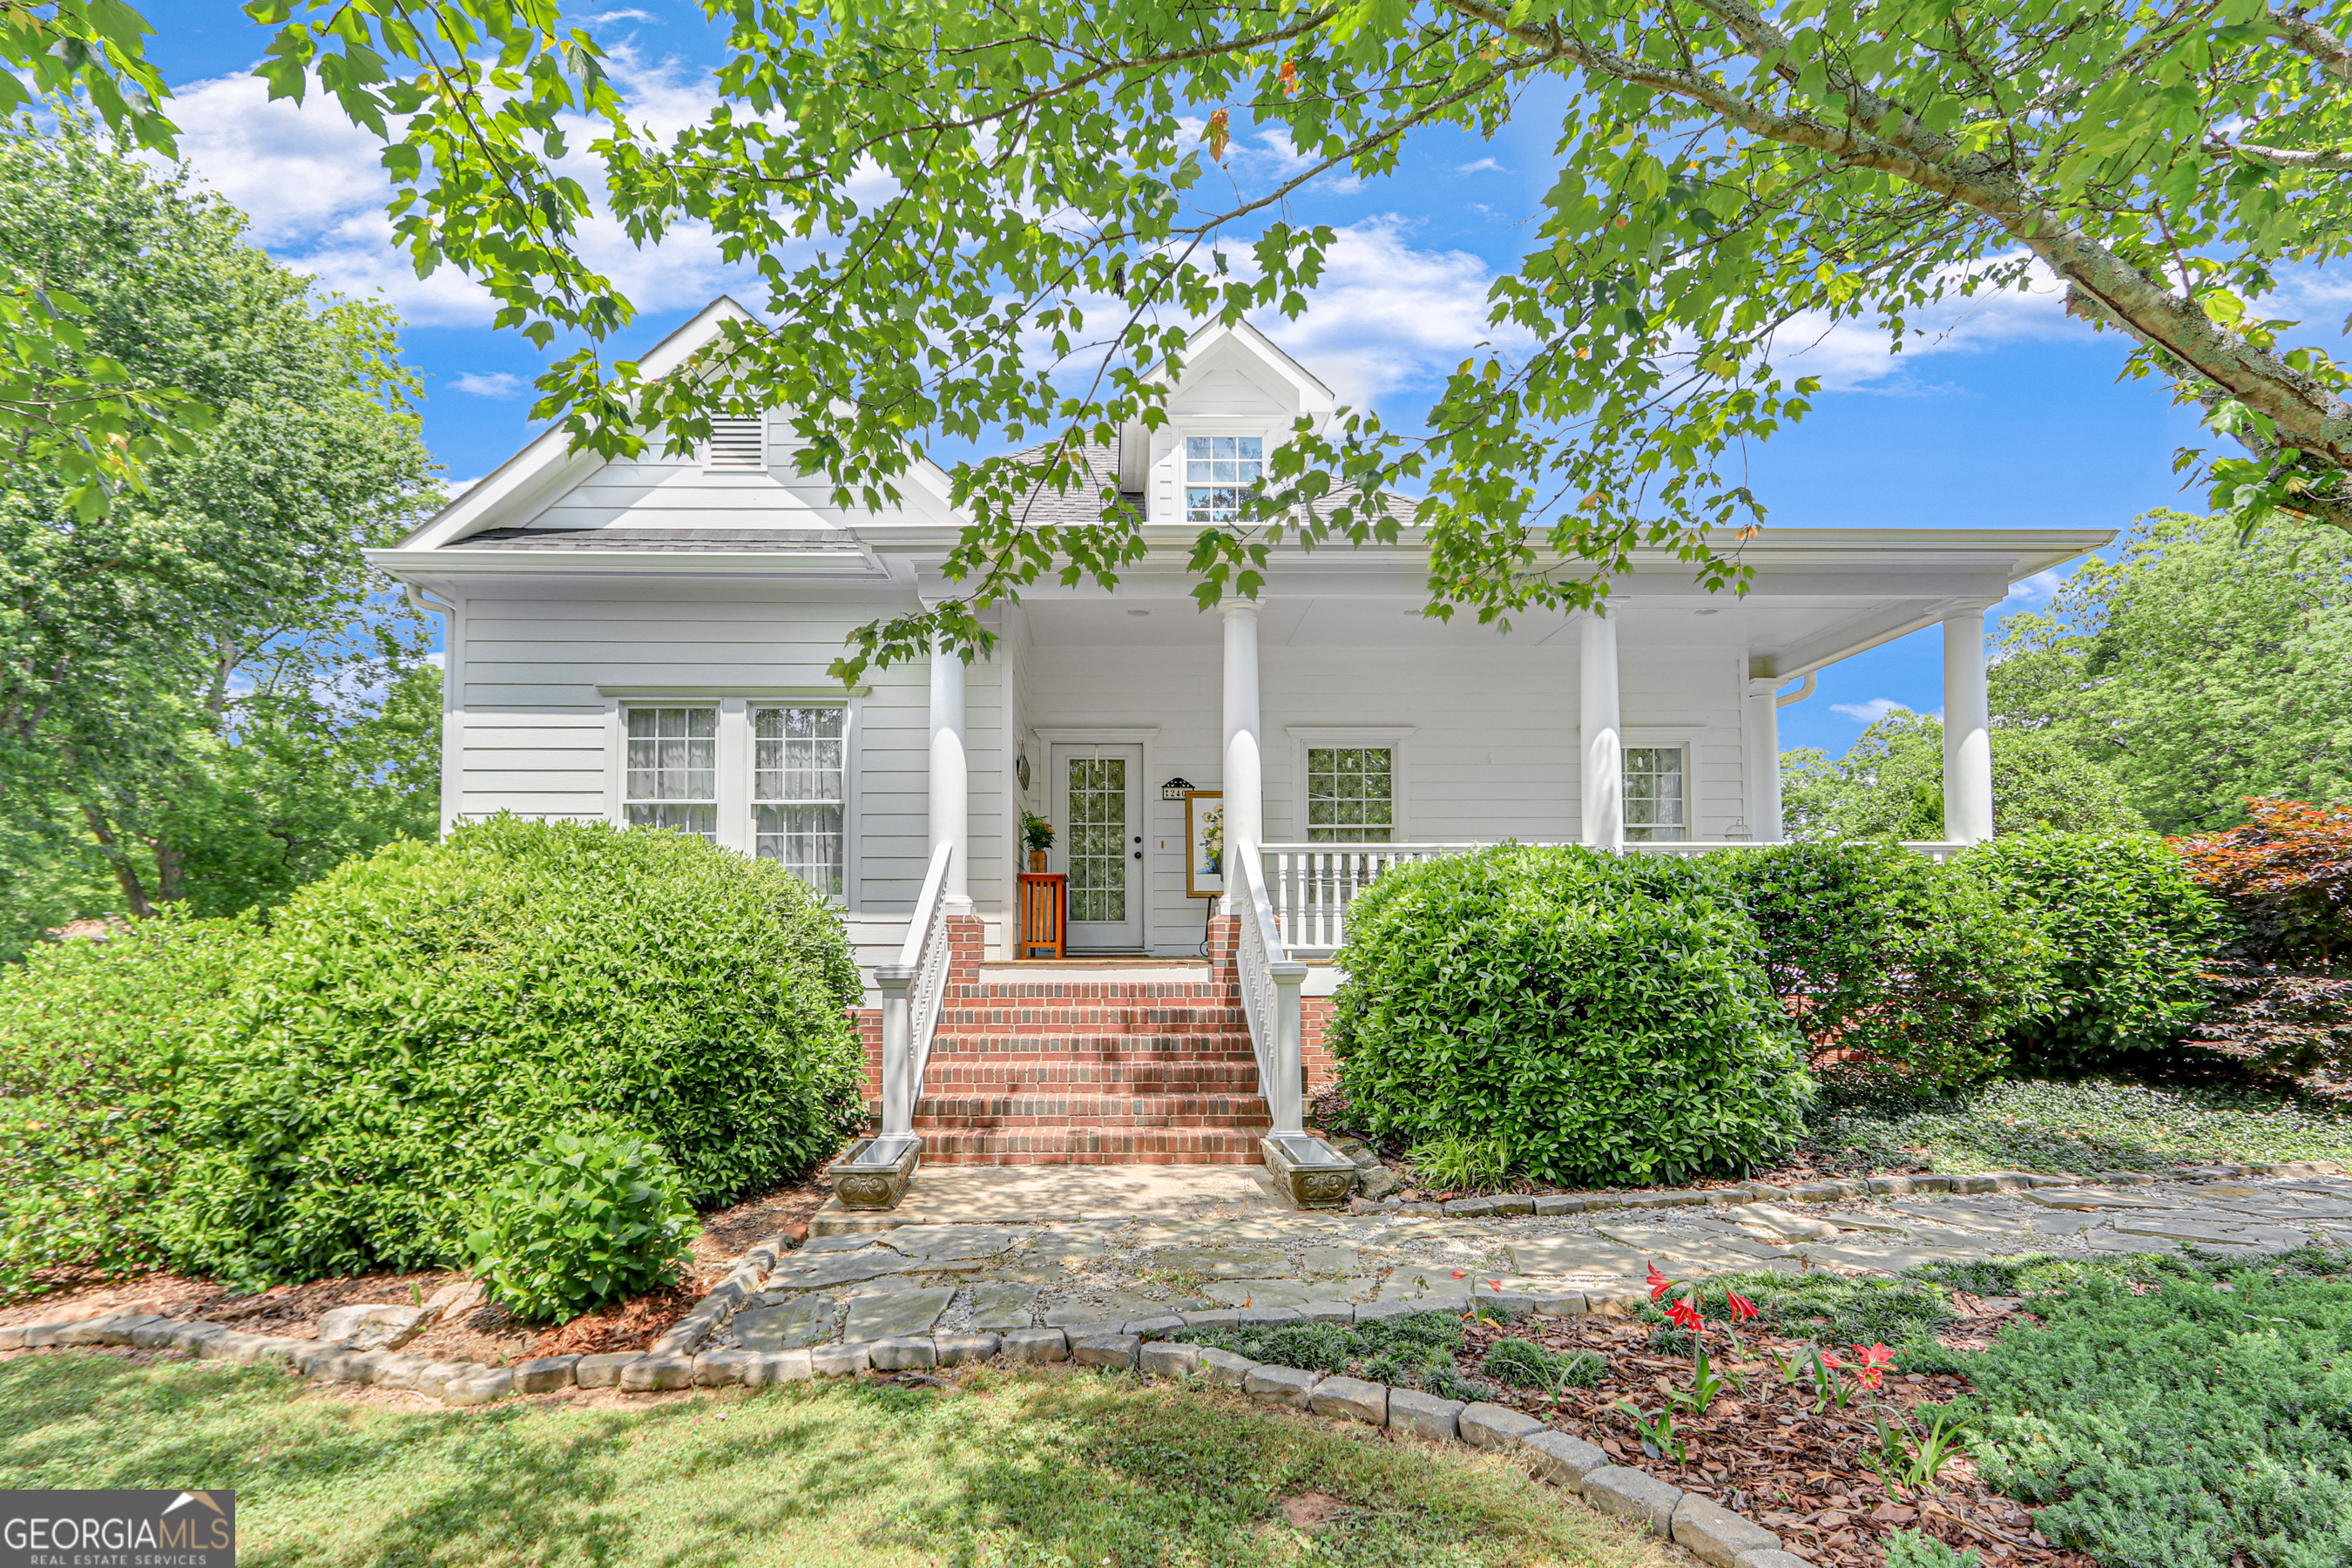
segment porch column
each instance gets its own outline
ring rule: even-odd
[[[1228,602],[1223,608],[1223,729],[1222,801],[1225,851],[1229,858],[1257,854],[1263,840],[1262,759],[1258,656],[1258,610],[1254,603]],[[1227,878],[1228,893],[1239,892],[1238,877]]]
[[[949,916],[971,914],[968,761],[965,742],[965,665],[956,651],[935,640],[929,667],[929,841],[931,855],[943,844],[953,847],[943,894]]]
[[[1980,842],[1993,836],[1993,796],[1990,752],[1989,709],[1983,606],[1944,618],[1944,838],[1950,842]]]
[[[1581,766],[1580,840],[1585,846],[1620,850],[1625,842],[1617,637],[1614,623],[1600,614],[1588,613],[1581,623],[1580,716]]]
[[[1754,841],[1780,842],[1785,836],[1777,716],[1780,702],[1774,679],[1749,681],[1747,700],[1749,795],[1749,813]]]

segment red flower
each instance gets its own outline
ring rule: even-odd
[[[1649,1262],[1647,1266],[1647,1283],[1650,1288],[1650,1300],[1654,1302],[1675,1287],[1675,1281],[1661,1273],[1656,1269],[1654,1262]]]
[[[1499,1295],[1501,1287],[1499,1279],[1489,1279],[1487,1282],[1492,1289]]]
[[[1834,1354],[1823,1352],[1817,1357],[1821,1365],[1831,1369],[1843,1369],[1846,1364]]]
[[[1458,1279],[1463,1279],[1466,1277],[1466,1271],[1457,1269],[1452,1272],[1452,1278]]]
[[[1854,1373],[1857,1383],[1867,1389],[1875,1390],[1882,1388],[1885,1372],[1895,1370],[1895,1353],[1881,1342],[1866,1347],[1857,1344],[1850,1347],[1861,1359],[1863,1365]]]
[[[1759,1315],[1759,1310],[1752,1301],[1736,1292],[1727,1292],[1727,1303],[1730,1313],[1735,1322],[1754,1318]]]
[[[1696,1333],[1702,1331],[1704,1327],[1703,1319],[1698,1310],[1686,1300],[1678,1298],[1667,1308],[1667,1314],[1672,1323]]]

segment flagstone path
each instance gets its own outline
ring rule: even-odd
[[[1062,1223],[919,1223],[853,1235],[820,1236],[784,1258],[710,1343],[766,1351],[916,1334],[1143,1323],[1172,1328],[1179,1315],[1244,1313],[1252,1321],[1349,1318],[1424,1309],[1464,1309],[1475,1298],[1566,1316],[1636,1300],[1649,1264],[1680,1277],[1758,1269],[1865,1273],[2031,1252],[2066,1256],[2179,1250],[2183,1245],[2252,1257],[2319,1241],[2352,1245],[2352,1177],[2332,1175],[2046,1187],[1963,1195],[1909,1194],[1826,1203],[1656,1204],[1554,1216],[1294,1213],[1258,1205],[1198,1218],[1163,1214]]]

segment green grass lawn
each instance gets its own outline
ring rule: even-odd
[[[474,1411],[442,1411],[301,1384],[273,1371],[63,1352],[0,1363],[0,1488],[231,1487],[236,1489],[245,1568],[317,1564],[789,1565],[973,1564],[973,1568],[1241,1568],[1260,1563],[1469,1568],[1512,1563],[1664,1568],[1664,1552],[1493,1457],[1391,1443],[1361,1429],[1268,1412],[1229,1394],[1088,1373],[982,1370],[958,1393],[835,1382],[595,1405],[530,1399]],[[1304,1531],[1287,1522],[1281,1503],[1311,1492],[1349,1505],[1329,1521]]]
[[[1807,1146],[1844,1164],[1902,1167],[1919,1158],[1938,1172],[1959,1173],[2013,1168],[2042,1171],[2154,1170],[2181,1164],[2307,1160],[2352,1161],[2352,1113],[2305,1096],[2199,1086],[2161,1088],[2126,1081],[2095,1079],[2077,1083],[2036,1080],[1996,1081],[1954,1100],[1927,1103],[1843,1098],[1833,1085],[1812,1117]]]

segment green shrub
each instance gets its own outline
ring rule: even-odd
[[[1772,989],[1797,1017],[1814,1049],[1855,1050],[1894,1067],[1899,1080],[1920,1090],[1947,1089],[1990,1077],[2004,1065],[2006,1032],[2047,1006],[2052,988],[2049,947],[2036,922],[2006,907],[1981,878],[1962,874],[1889,842],[1761,846],[1710,857],[1713,870],[1736,889],[1757,926]]]
[[[1781,1153],[1798,1137],[1810,1085],[1798,1062],[1797,1040],[1765,982],[1752,921],[1716,879],[1681,861],[1564,848],[1505,847],[1402,867],[1377,879],[1352,904],[1330,1037],[1353,1119],[1375,1135],[1422,1144],[1466,1131],[1504,1142],[1512,1168],[1560,1183],[1643,1183],[1740,1171]]]
[[[2084,1071],[2124,1055],[2146,1055],[2174,1047],[2196,1023],[2207,1005],[2202,976],[2214,961],[2222,933],[2220,906],[2195,885],[2179,854],[2152,834],[2120,837],[2048,833],[2001,837],[1962,852],[1953,869],[1982,879],[2011,910],[2039,925],[2052,950],[2053,987],[2041,1011],[2012,1025],[2005,1037],[2012,1066],[2039,1073]]]
[[[528,1322],[565,1321],[609,1301],[678,1282],[689,1260],[688,1244],[698,1229],[677,1170],[656,1145],[607,1127],[582,1133],[554,1132],[479,1197],[468,1245],[473,1270],[491,1298]]]
[[[442,845],[396,843],[297,892],[247,956],[216,1019],[192,1046],[178,1095],[182,1158],[160,1230],[174,1265],[247,1285],[461,1260],[471,1199],[550,1131],[596,1115],[657,1142],[698,1206],[759,1191],[830,1154],[856,1117],[858,1050],[843,1009],[856,982],[836,917],[778,866],[719,850],[689,835],[501,818],[460,829]]]
[[[125,927],[107,940],[42,944],[20,965],[0,966],[0,1297],[34,1289],[40,1271],[68,1265],[113,1274],[159,1262],[153,1208],[172,1173],[173,1095],[189,1050],[213,1017],[259,929],[247,920],[200,921],[167,916]]]
[[[2254,1270],[2208,1269],[2168,1258],[2135,1258],[2125,1268],[2085,1268],[2033,1298],[2034,1322],[2012,1323],[1988,1350],[1958,1357],[1973,1392],[1963,1402],[1978,1418],[1969,1446],[1986,1484],[2035,1507],[2035,1527],[2059,1544],[2087,1552],[2102,1563],[2198,1565],[2246,1562],[2265,1568],[2335,1568],[2352,1560],[2352,1451],[2344,1412],[2352,1406],[2352,1282],[2280,1268],[2272,1258]]]
[[[1512,1386],[1536,1388],[1551,1393],[1569,1386],[1595,1387],[1606,1372],[1605,1359],[1586,1352],[1555,1352],[1528,1341],[1510,1337],[1493,1343],[1481,1361],[1481,1370],[1489,1376]]]
[[[1916,1531],[1897,1531],[1886,1536],[1884,1545],[1885,1568],[1981,1568],[1982,1559],[1974,1547],[1956,1549],[1937,1538]]]

